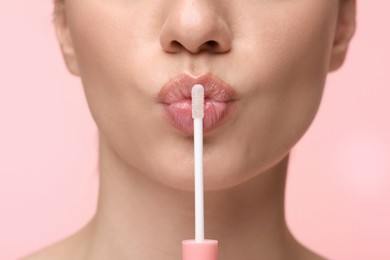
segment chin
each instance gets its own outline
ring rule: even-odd
[[[224,165],[221,163],[215,163],[212,165],[205,164],[203,173],[204,177],[204,191],[215,191],[228,189],[238,185],[249,179],[251,175],[247,174],[244,168],[239,166],[237,167],[232,167],[232,165]],[[179,163],[173,166],[167,167],[162,166],[163,171],[154,169],[147,173],[148,177],[159,184],[163,185],[172,189],[188,192],[194,192],[194,167],[192,163]]]

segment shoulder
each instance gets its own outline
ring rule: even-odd
[[[38,251],[24,257],[20,260],[54,260],[52,259],[61,260],[65,260],[72,259],[76,260],[81,259],[85,259],[84,254],[83,256],[85,245],[85,240],[83,240],[83,236],[80,231],[64,239],[42,249]]]
[[[62,246],[60,241],[60,243],[56,244],[50,246],[40,250],[22,258],[20,259],[23,260],[42,260],[57,259],[59,260],[66,259],[65,251]]]

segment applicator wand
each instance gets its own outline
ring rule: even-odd
[[[204,239],[204,206],[203,173],[203,128],[204,106],[204,89],[202,85],[197,84],[192,87],[192,116],[194,120],[194,166],[195,200],[195,240],[182,240],[182,260],[218,260],[218,241],[214,240]]]

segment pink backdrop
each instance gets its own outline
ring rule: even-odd
[[[89,113],[79,80],[69,75],[65,68],[55,39],[51,21],[51,1],[12,0],[0,2],[0,119],[0,259],[14,259],[55,241],[75,231],[91,217],[94,211],[98,183],[96,163],[96,128]],[[294,150],[290,167],[287,192],[287,216],[289,224],[297,238],[308,246],[331,259],[390,259],[390,52],[389,14],[390,2],[386,0],[359,1],[357,34],[352,44],[348,59],[342,70],[330,75],[321,107],[314,124]]]

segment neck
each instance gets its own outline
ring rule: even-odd
[[[194,238],[194,193],[175,190],[149,179],[144,173],[128,165],[115,154],[105,143],[101,141],[99,162],[100,170],[100,184],[98,205],[96,215],[85,230],[88,235],[88,243],[86,249],[87,259],[100,259],[108,256],[112,259],[181,259],[181,240]],[[243,255],[252,256],[268,255],[268,259],[283,259],[290,248],[294,241],[286,226],[284,214],[284,194],[288,155],[283,160],[267,171],[260,173],[251,180],[229,189],[217,191],[209,191],[205,193],[205,238],[219,240],[219,253],[220,259],[228,260],[233,259],[242,259]]]

